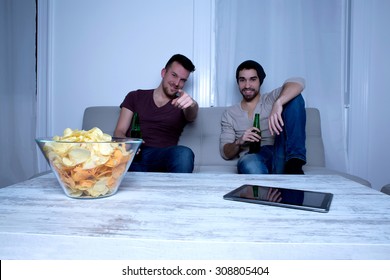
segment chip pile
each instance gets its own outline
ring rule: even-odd
[[[121,177],[126,171],[127,164],[134,155],[134,150],[126,151],[126,143],[119,143],[111,142],[112,138],[110,135],[104,133],[97,127],[87,131],[81,130],[73,130],[69,128],[64,130],[63,136],[53,136],[54,142],[47,142],[43,149],[48,159],[52,166],[56,171],[68,194],[73,197],[96,197],[108,195],[117,189]]]

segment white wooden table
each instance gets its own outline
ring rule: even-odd
[[[116,195],[107,198],[90,200],[73,199],[66,197],[51,174],[0,189],[0,259],[285,259],[390,259],[390,196],[338,176],[260,175],[128,173]],[[245,183],[331,192],[335,195],[328,214],[223,200],[222,195]]]

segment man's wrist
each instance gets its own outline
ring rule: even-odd
[[[197,102],[193,99],[192,98],[193,102],[193,103],[189,106],[193,108],[198,106]]]
[[[197,110],[198,109],[198,105],[196,101],[193,99],[193,103],[189,106],[188,107],[183,109],[184,110],[195,110],[193,109]]]

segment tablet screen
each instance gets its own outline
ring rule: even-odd
[[[328,212],[333,196],[334,195],[330,193],[283,188],[278,188],[269,186],[251,185],[246,184],[230,192],[223,197],[224,199],[238,201],[267,205],[292,208],[297,209],[320,212]]]

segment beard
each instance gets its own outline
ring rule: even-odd
[[[180,90],[173,87],[168,84],[169,85],[164,85],[163,87],[163,91],[164,93],[168,98],[173,99],[177,97],[177,92]]]
[[[249,102],[253,100],[259,95],[259,91],[254,90],[256,89],[250,88],[246,88],[240,91],[245,101]]]

